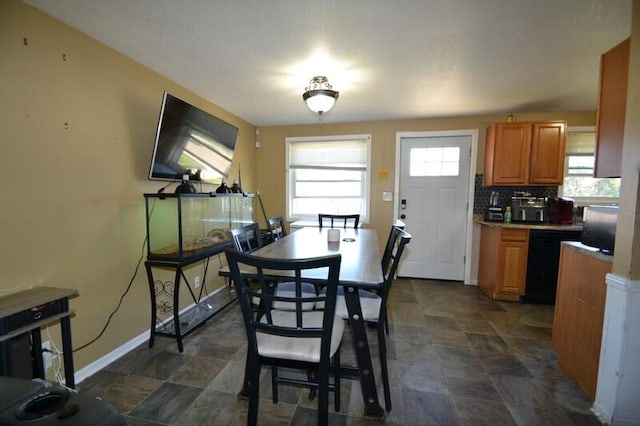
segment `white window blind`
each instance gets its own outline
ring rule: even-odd
[[[361,214],[361,222],[368,221],[369,199],[370,135],[349,135],[345,136],[290,138],[286,139],[287,163],[287,216],[289,220],[317,219],[317,213],[350,214]]]
[[[561,195],[572,198],[578,203],[615,202],[619,196],[620,178],[594,178],[595,156],[595,144],[596,136],[595,129],[576,130],[568,129],[566,142],[565,173],[563,184],[559,191]]]
[[[290,150],[290,168],[325,168],[339,170],[366,170],[367,166],[367,140],[336,140],[334,141],[307,141],[291,142],[289,146]]]

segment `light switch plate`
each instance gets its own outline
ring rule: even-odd
[[[383,201],[389,202],[392,201],[392,192],[383,192]]]

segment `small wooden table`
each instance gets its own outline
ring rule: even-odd
[[[348,375],[359,377],[365,410],[365,415],[369,417],[384,418],[384,411],[379,404],[373,370],[371,355],[366,332],[366,323],[362,319],[362,313],[358,291],[362,289],[370,290],[379,288],[383,280],[377,232],[369,229],[340,229],[340,243],[328,243],[327,238],[328,228],[309,227],[298,230],[254,252],[253,255],[272,258],[295,259],[323,256],[340,253],[342,256],[339,280],[344,289],[345,300],[349,314],[349,322],[352,329],[353,343],[356,354],[357,367],[348,367],[341,369]],[[219,272],[223,275],[228,275],[228,266]],[[304,278],[313,280],[314,276],[305,276]]]
[[[34,372],[35,376],[44,379],[44,372],[41,335],[40,328],[55,321],[60,321],[62,343],[63,349],[63,362],[65,374],[65,385],[71,388],[75,387],[73,359],[73,351],[71,339],[70,317],[75,311],[69,310],[68,299],[78,295],[77,290],[51,287],[34,287],[34,288],[0,297],[0,347],[4,348],[4,342],[21,335],[30,332],[32,341],[31,355],[35,360],[38,371]],[[2,363],[5,370],[9,367],[3,364],[8,361],[3,351]]]

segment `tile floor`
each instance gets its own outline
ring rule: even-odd
[[[384,423],[395,425],[600,425],[590,411],[591,402],[575,383],[568,378],[558,366],[555,352],[551,345],[553,306],[496,302],[489,299],[476,288],[453,282],[405,279],[395,281],[390,300],[391,334],[388,339],[393,408],[386,416]],[[246,345],[239,306],[234,303],[184,340],[184,352],[179,354],[175,340],[159,337],[151,350],[145,344],[78,385],[80,394],[99,397],[109,402],[124,415],[129,425],[245,425],[247,404],[236,397],[242,383]],[[308,401],[308,390],[280,387],[280,403],[272,404],[270,397],[270,376],[264,368],[258,422],[265,425],[314,425],[316,400]],[[380,424],[382,422],[363,418],[363,406],[358,381],[342,380],[342,411],[336,414],[331,403],[331,426]],[[349,335],[343,346],[343,364],[353,359]],[[370,330],[371,353],[377,354],[375,330]],[[384,405],[383,390],[379,387],[379,399]],[[379,377],[378,361],[374,358],[374,367]]]

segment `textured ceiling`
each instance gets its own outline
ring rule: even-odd
[[[356,121],[569,110],[595,110],[600,55],[630,35],[631,0],[201,0],[25,0],[30,4],[258,126],[285,124]],[[340,96],[333,110],[321,119],[308,112],[300,97],[312,76],[325,74]]]

